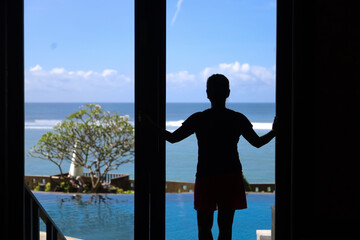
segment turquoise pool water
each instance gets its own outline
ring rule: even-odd
[[[57,225],[65,235],[88,240],[132,240],[134,237],[133,231],[134,211],[134,195],[74,195],[34,192],[35,195]],[[166,240],[197,240],[197,235],[196,211],[193,208],[193,199],[194,195],[191,193],[187,194],[166,194]],[[270,206],[274,204],[275,198],[275,194],[247,194],[248,209],[237,211],[235,215],[233,230],[233,239],[240,240],[256,240],[256,229],[271,229],[271,213]],[[216,222],[217,212],[215,212],[213,231],[216,240],[218,231]],[[45,225],[41,224],[42,231],[45,231]]]

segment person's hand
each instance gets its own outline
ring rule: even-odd
[[[276,134],[277,133],[278,127],[278,120],[276,116],[275,115],[272,127],[272,132],[273,130]]]

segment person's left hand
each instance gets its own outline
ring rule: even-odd
[[[272,132],[273,130],[276,134],[277,133],[278,127],[278,119],[275,115],[272,127]]]

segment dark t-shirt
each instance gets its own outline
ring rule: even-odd
[[[199,178],[234,172],[241,172],[242,168],[237,150],[237,146],[240,136],[246,131],[251,130],[252,126],[251,122],[242,114],[226,108],[224,109],[208,109],[202,112],[198,112],[193,114],[184,122],[182,127],[189,129],[193,133],[195,133],[198,141],[198,160],[196,177]]]

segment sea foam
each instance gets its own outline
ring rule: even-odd
[[[44,120],[39,120],[29,121],[25,122],[25,129],[53,129],[54,126],[59,122],[61,122],[61,120],[54,120],[42,119]]]
[[[256,122],[252,122],[253,128],[253,129],[260,130],[271,130],[272,128],[272,123]],[[176,128],[181,126],[184,121],[185,120],[179,120],[177,121],[167,121],[166,123],[166,127],[169,128]]]
[[[61,120],[49,120],[43,119],[45,120],[35,120],[30,122],[25,122],[25,129],[53,129],[53,128],[57,123],[61,121]],[[271,130],[272,128],[272,123],[256,122],[252,122],[253,128],[253,129],[258,130]],[[167,121],[166,124],[166,128],[173,130],[181,126],[184,121],[185,120],[179,120],[175,121]]]

